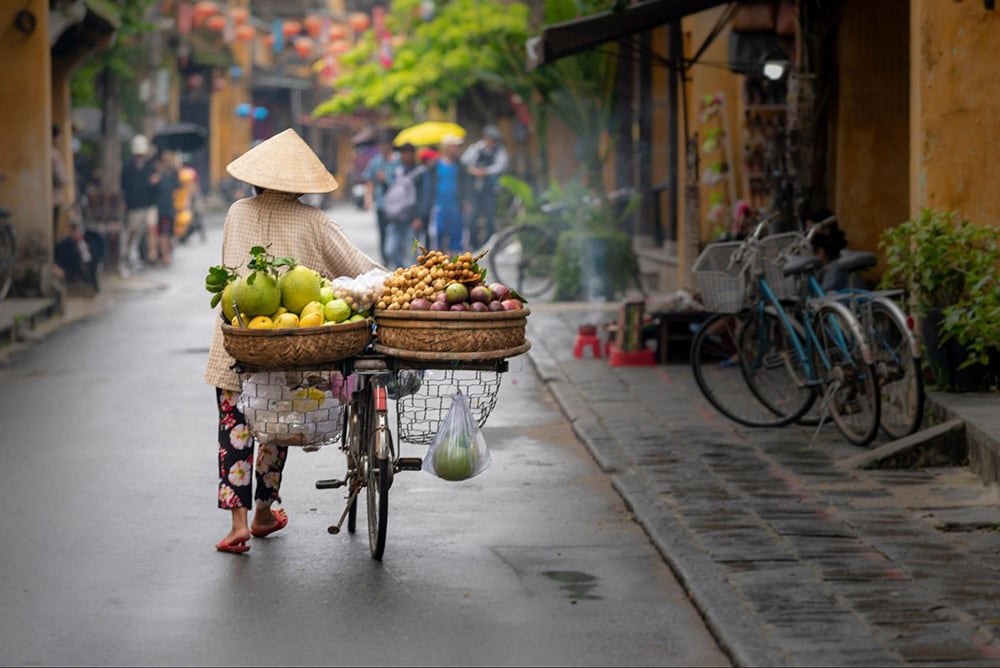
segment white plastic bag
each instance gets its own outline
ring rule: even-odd
[[[491,456],[484,438],[464,397],[460,392],[453,396],[451,406],[439,429],[422,465],[423,470],[445,480],[456,481],[470,479],[483,471],[491,464]]]
[[[384,288],[384,282],[388,275],[384,270],[373,269],[365,273],[353,278],[345,276],[335,278],[331,282],[335,298],[342,298],[351,306],[353,311],[357,313],[370,310],[375,303],[381,298]]]

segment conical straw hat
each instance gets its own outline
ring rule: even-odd
[[[337,181],[307,144],[293,129],[290,128],[262,142],[228,164],[225,169],[233,177],[261,188],[299,194],[332,192],[338,188]]]

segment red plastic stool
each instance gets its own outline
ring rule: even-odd
[[[583,358],[585,351],[588,347],[591,351],[593,358],[597,359],[601,358],[601,342],[598,336],[596,327],[591,325],[583,325],[579,327],[574,346],[574,358]]]

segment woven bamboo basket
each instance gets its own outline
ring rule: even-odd
[[[531,310],[524,308],[519,310],[493,312],[403,311],[378,310],[375,315],[377,345],[391,349],[396,355],[405,355],[408,350],[417,353],[476,353],[487,356],[492,351],[500,353],[522,348],[526,342],[525,333],[526,319]]]
[[[222,324],[225,350],[237,361],[261,369],[283,369],[336,362],[362,353],[371,339],[371,323],[367,320],[326,326],[269,330],[243,328]]]

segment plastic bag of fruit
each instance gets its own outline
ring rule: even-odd
[[[381,298],[384,288],[384,282],[389,273],[378,269],[373,269],[354,278],[345,276],[337,277],[331,281],[334,297],[344,299],[352,308],[353,312],[357,313],[369,311],[376,302]]]
[[[454,481],[466,480],[479,474],[491,464],[491,457],[488,447],[464,396],[460,392],[452,396],[452,404],[435,437],[422,464],[423,470],[445,480]]]

